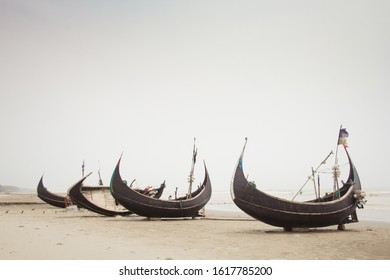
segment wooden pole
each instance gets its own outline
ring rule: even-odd
[[[312,178],[311,178],[313,182],[314,186],[315,197],[318,198],[319,196],[317,192],[317,188],[315,180],[315,173],[316,173],[313,167],[312,168]]]
[[[195,179],[193,173],[194,175],[194,169],[196,161],[196,158],[197,150],[195,146],[196,137],[195,139],[194,137],[193,153],[191,169],[188,179],[189,185],[187,196],[187,198],[191,198],[192,189],[192,185]]]
[[[327,156],[319,165],[314,171],[315,174],[321,166],[326,163],[326,161],[333,153],[333,151],[331,151]],[[293,200],[294,200],[296,196],[300,193],[303,188],[307,183],[310,179],[311,181],[311,177],[309,177],[306,181],[294,196],[292,199]],[[313,170],[312,173],[313,175]]]
[[[340,188],[339,187],[338,176],[339,172],[338,165],[338,150],[339,144],[340,134],[342,127],[342,125],[341,124],[339,131],[337,142],[335,157],[335,164],[333,169],[334,183],[333,192],[334,190],[334,199],[335,197],[336,193],[338,197],[336,198],[340,198],[340,194],[339,192]]]

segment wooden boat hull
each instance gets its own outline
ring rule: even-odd
[[[51,192],[47,190],[43,183],[43,176],[42,176],[38,184],[37,191],[37,195],[40,199],[49,204],[53,206],[61,208],[65,208],[68,206],[67,201],[68,198],[65,196],[58,195]]]
[[[81,208],[84,208],[93,212],[106,216],[125,216],[133,214],[131,211],[123,210],[119,210],[117,211],[105,208],[98,205],[92,202],[84,196],[83,191],[83,184],[84,180],[91,174],[88,174],[88,175],[84,177],[77,182],[72,186],[69,188],[68,193],[69,196],[76,205]]]
[[[170,218],[195,217],[199,216],[199,212],[208,202],[211,196],[211,185],[206,166],[205,167],[205,176],[203,184],[195,191],[191,195],[191,199],[163,200],[149,197],[141,194],[128,187],[123,181],[120,174],[120,160],[119,160],[111,179],[110,190],[115,199],[126,208],[138,215],[147,217]]]
[[[356,169],[351,160],[347,150],[346,150],[350,164],[350,172],[348,180],[341,189],[341,199],[331,199],[332,195],[328,195],[323,198],[307,202],[296,202],[274,197],[259,190],[245,178],[242,165],[242,161],[243,153],[241,156],[234,175],[231,188],[231,193],[234,203],[243,211],[254,218],[258,220],[271,225],[288,229],[298,228],[324,227],[334,225],[341,225],[349,222],[353,222],[357,221],[356,210],[358,202],[355,195],[361,190],[361,184]]]

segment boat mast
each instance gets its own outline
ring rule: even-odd
[[[313,167],[311,168],[312,170],[312,175],[311,179],[312,179],[314,187],[315,196],[317,199],[320,195],[319,194],[319,192],[317,192],[317,188],[315,180],[315,171]]]
[[[188,177],[189,186],[187,196],[187,198],[191,198],[192,189],[192,185],[195,180],[194,173],[194,169],[196,161],[197,149],[195,146],[195,144],[196,138],[194,138],[193,152],[192,163],[191,169],[190,173]]]
[[[343,144],[345,148],[346,146],[346,137],[348,137],[348,133],[345,128],[343,129],[341,124],[339,131],[339,132],[336,149],[335,160],[335,164],[333,168],[334,186],[334,198],[340,198],[340,190],[339,183],[338,179],[340,175],[340,170],[338,162],[338,148],[340,144]]]
[[[85,160],[83,160],[82,167],[82,179],[84,176],[84,172],[85,164]]]
[[[327,156],[318,166],[314,171],[312,167],[312,176],[309,176],[305,183],[302,186],[294,196],[292,199],[293,200],[294,200],[296,196],[300,193],[304,186],[311,180],[315,180],[314,177],[314,175],[323,164],[326,164],[327,159],[333,154],[333,151],[330,151],[330,152]],[[318,198],[317,196],[317,192],[316,193],[316,198]],[[318,194],[319,197],[321,195],[319,194]]]

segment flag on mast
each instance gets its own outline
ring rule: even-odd
[[[349,133],[347,132],[345,128],[341,128],[339,132],[338,145],[343,145],[344,147],[348,147],[347,140],[348,135],[349,137]]]
[[[196,163],[197,149],[196,150],[194,145],[193,154],[193,164],[195,164]]]

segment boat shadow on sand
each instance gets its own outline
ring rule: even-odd
[[[286,231],[282,229],[271,229],[263,230],[265,229],[254,230],[240,231],[241,234],[259,235],[260,234],[281,235],[287,235],[306,234],[336,234],[344,234],[342,233],[347,234],[353,232],[360,232],[365,230],[353,229],[346,229],[342,231],[338,231],[337,228],[312,228],[308,229],[302,228],[297,228],[299,229],[294,229],[291,231]]]

